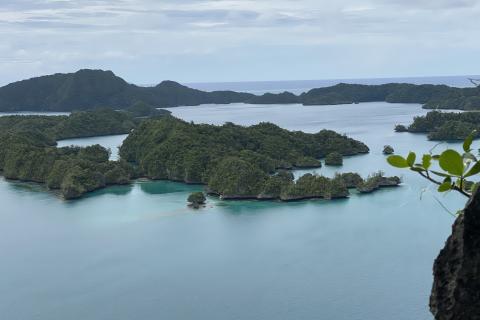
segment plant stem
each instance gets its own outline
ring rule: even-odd
[[[429,176],[428,171],[427,174],[426,174],[422,172],[418,172],[421,176],[432,182],[437,185],[441,185],[442,183],[438,181],[435,180]],[[457,191],[463,195],[469,198],[471,197],[471,194],[470,194],[466,192],[460,188],[456,186],[455,186],[451,189]]]

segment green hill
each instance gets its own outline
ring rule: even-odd
[[[105,107],[124,109],[139,101],[158,107],[173,107],[181,105],[196,105],[208,103],[227,103],[242,102],[254,97],[250,94],[227,91],[205,92],[187,87],[172,81],[165,81],[154,87],[142,87],[130,84],[110,71],[84,69],[74,73],[49,75],[16,82],[0,88],[0,111],[6,112],[11,111],[61,111],[84,110]]]
[[[313,89],[298,96],[288,92],[275,94],[269,93],[259,96],[248,93],[229,91],[219,91],[207,92],[190,88],[173,81],[164,81],[153,87],[142,87],[130,84],[110,71],[84,69],[74,73],[49,75],[16,82],[0,88],[0,112],[17,111],[62,111],[85,110],[106,107],[117,109],[124,109],[139,101],[146,103],[155,107],[165,107],[188,106],[204,104],[250,103],[257,104],[285,104],[300,103],[304,105],[326,105],[384,101],[392,103],[419,103],[430,109],[447,109],[480,110],[480,88],[459,88],[442,85],[417,85],[402,83],[394,83],[379,85],[339,84],[329,87]]]

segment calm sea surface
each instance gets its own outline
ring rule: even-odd
[[[331,176],[337,171],[357,171],[364,175],[380,170],[403,177],[404,183],[400,188],[384,190],[370,195],[353,195],[347,200],[288,203],[247,201],[222,202],[210,197],[206,209],[195,211],[186,207],[186,196],[201,187],[168,182],[138,181],[129,186],[113,187],[93,193],[80,201],[66,202],[37,185],[0,181],[0,319],[58,320],[71,319],[111,320],[142,319],[232,319],[431,320],[427,305],[432,279],[432,264],[450,231],[453,219],[439,203],[453,211],[462,207],[464,200],[456,195],[438,196],[430,185],[413,174],[389,168],[382,153],[384,144],[391,144],[400,154],[411,150],[426,151],[435,145],[423,135],[393,133],[394,124],[409,123],[414,116],[426,113],[416,104],[365,103],[357,105],[325,106],[276,105],[271,106],[233,105],[212,105],[172,108],[174,115],[189,121],[220,124],[229,121],[246,125],[268,120],[288,129],[314,132],[327,127],[364,141],[371,149],[371,154],[347,158],[341,169],[321,168],[317,173]],[[63,141],[64,145],[101,143],[114,151],[124,137],[103,137]],[[448,146],[444,144],[437,147],[440,151]]]

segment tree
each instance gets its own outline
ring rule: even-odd
[[[416,162],[417,158],[415,152],[410,152],[406,158],[398,155],[392,155],[387,158],[388,163],[395,167],[409,169],[419,174],[423,177],[437,185],[439,192],[457,191],[466,197],[470,198],[477,187],[476,183],[470,179],[474,176],[480,173],[480,162],[472,152],[472,144],[474,137],[478,134],[474,130],[464,141],[462,154],[452,149],[448,149],[439,154],[432,154],[432,152],[423,155],[420,162]],[[432,169],[432,165],[435,160],[437,162],[442,171]]]
[[[337,152],[333,152],[329,154],[328,154],[325,159],[325,164],[331,166],[342,166],[343,164],[343,158],[341,154]]]
[[[199,206],[205,204],[206,200],[206,198],[203,192],[195,192],[190,194],[187,200],[191,206],[195,208],[199,208]]]

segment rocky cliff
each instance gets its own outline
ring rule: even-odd
[[[434,282],[430,302],[430,308],[436,320],[480,320],[480,189],[470,200],[467,204],[463,214],[458,217],[453,226],[452,230],[452,234],[448,239],[445,246],[441,251],[434,265]]]

